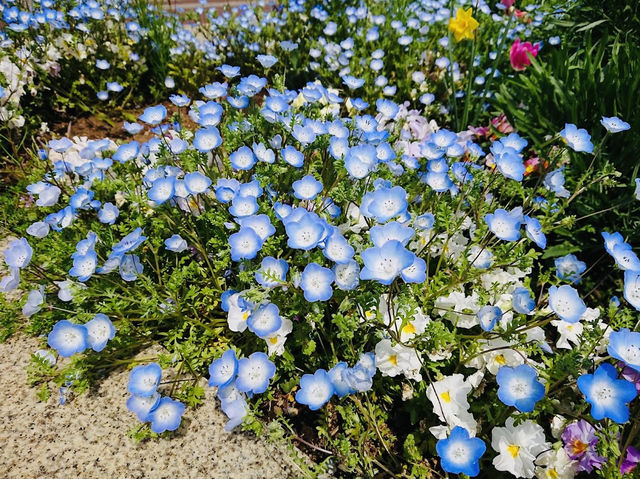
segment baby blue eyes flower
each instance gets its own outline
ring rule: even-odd
[[[142,115],[139,116],[139,120],[143,122],[153,126],[158,125],[164,120],[167,114],[166,108],[162,105],[156,105],[158,106],[150,107],[146,108]]]
[[[421,258],[413,254],[413,262],[407,267],[402,270],[401,275],[402,279],[407,283],[423,283],[426,279],[426,262]]]
[[[74,253],[73,258],[73,266],[69,271],[69,276],[77,277],[78,281],[83,282],[87,281],[96,271],[97,263],[98,260],[97,255],[92,249],[83,254]]]
[[[498,169],[502,175],[506,178],[512,179],[516,181],[522,181],[524,177],[525,167],[523,160],[517,154],[506,152],[495,157],[495,162]]]
[[[69,357],[76,353],[82,353],[87,347],[87,329],[82,325],[78,325],[66,320],[62,320],[55,324],[52,330],[48,335],[47,344],[58,352],[61,357]]]
[[[549,306],[558,317],[564,321],[571,323],[575,323],[579,321],[581,317],[586,311],[586,306],[576,290],[572,287],[568,285],[563,285],[559,287],[553,286],[549,287]]]
[[[179,234],[174,234],[169,238],[164,241],[165,246],[167,250],[179,253],[184,251],[188,248],[187,243]]]
[[[624,298],[634,307],[640,312],[640,271],[625,271],[624,278]]]
[[[286,281],[286,276],[288,269],[288,265],[286,261],[282,259],[278,259],[268,256],[262,260],[260,269],[255,274],[255,279],[261,286],[269,288],[278,286],[282,284]]]
[[[358,286],[359,282],[360,267],[355,260],[351,260],[342,264],[336,264],[333,269],[335,277],[335,283],[338,288],[345,291],[350,291],[354,289]]]
[[[624,362],[626,366],[634,369],[640,373],[640,332],[633,332],[626,328],[611,333],[609,339],[609,344],[606,351],[614,358]]]
[[[323,369],[319,369],[313,374],[304,374],[300,380],[300,390],[296,393],[295,398],[298,403],[308,405],[310,410],[318,410],[328,402],[334,393],[334,387],[328,373]]]
[[[360,79],[348,74],[343,76],[342,77],[343,83],[349,88],[353,90],[357,89],[363,86],[365,82],[365,80],[364,79]]]
[[[492,331],[494,328],[496,323],[500,320],[502,316],[502,312],[500,308],[496,306],[492,306],[488,305],[490,306],[485,306],[479,310],[477,314],[480,325],[483,330],[488,331]]]
[[[519,216],[513,212],[510,213],[503,209],[498,209],[492,214],[487,214],[484,218],[491,232],[500,239],[507,241],[517,241],[520,237],[521,215]]]
[[[360,208],[364,216],[374,218],[381,223],[385,223],[390,220],[403,214],[407,211],[408,203],[406,196],[406,192],[401,186],[396,186],[391,188],[386,187],[382,187],[372,192],[364,194]]]
[[[615,245],[612,249],[611,255],[621,269],[626,270],[636,271],[640,270],[640,260],[628,243],[620,243]]]
[[[315,199],[318,194],[322,191],[323,187],[322,183],[315,179],[313,175],[305,175],[302,179],[298,180],[293,183],[294,196],[298,199],[303,200],[311,200]]]
[[[344,165],[349,175],[356,179],[362,179],[368,175],[374,168],[377,162],[377,153],[376,148],[371,145],[364,144],[349,148],[345,154],[344,161]]]
[[[143,397],[150,397],[155,393],[160,382],[162,374],[162,368],[156,363],[151,363],[147,365],[140,365],[135,367],[131,370],[127,387],[128,391],[133,394]]]
[[[0,279],[0,292],[7,292],[15,290],[18,286],[20,282],[20,268],[9,268],[9,274],[1,278]]]
[[[353,247],[349,244],[342,234],[337,230],[334,231],[325,241],[325,245],[323,251],[324,256],[330,260],[340,264],[348,263],[353,257],[355,252]]]
[[[120,163],[124,163],[137,157],[140,151],[140,144],[136,141],[134,141],[129,143],[120,145],[114,154],[112,158]]]
[[[293,137],[304,147],[314,142],[317,136],[314,130],[309,126],[298,125],[294,125],[292,132]]]
[[[160,394],[156,392],[153,395],[146,397],[136,395],[132,395],[127,399],[126,406],[128,410],[136,414],[136,415],[141,422],[147,422],[148,418],[150,412],[157,407],[161,398]]]
[[[245,259],[251,259],[255,258],[258,252],[262,247],[263,241],[254,230],[248,227],[241,227],[239,231],[231,235],[230,236],[228,241],[231,248],[231,259],[234,261],[239,261]]]
[[[565,128],[559,133],[570,148],[577,152],[593,153],[593,145],[590,141],[591,137],[585,129],[579,129],[573,124],[565,124]]]
[[[172,94],[169,98],[170,101],[176,106],[180,108],[180,107],[184,107],[188,105],[191,101],[189,97],[185,95]]]
[[[385,285],[391,284],[396,277],[401,274],[404,269],[410,267],[414,262],[415,255],[403,247],[402,243],[396,240],[392,240],[387,242],[381,247],[374,247],[364,250],[361,255],[364,263],[364,267],[360,273],[360,278],[376,280]]]
[[[277,58],[271,55],[257,55],[256,58],[264,68],[269,68],[274,65],[278,62]]]
[[[195,195],[205,193],[209,188],[212,182],[208,177],[199,172],[193,172],[185,175],[184,179],[184,183],[187,190],[190,194]]]
[[[84,325],[87,331],[87,346],[97,352],[99,352],[103,350],[109,340],[114,339],[116,330],[110,319],[106,315],[99,313],[94,316],[95,317]]]
[[[209,368],[210,379],[208,383],[210,387],[223,387],[229,385],[235,378],[238,368],[238,362],[234,350],[229,349],[218,359],[212,362]]]
[[[53,150],[59,153],[63,153],[68,150],[72,145],[73,147],[73,143],[69,138],[64,137],[56,140],[50,140],[48,143],[48,147]]]
[[[302,273],[300,281],[300,287],[304,292],[305,299],[310,302],[323,301],[329,300],[333,296],[333,291],[331,284],[335,278],[333,271],[327,268],[323,267],[316,263],[311,263],[307,265]]]
[[[239,75],[240,73],[240,67],[225,64],[215,69],[219,70],[226,78],[231,79]]]
[[[574,283],[579,282],[581,276],[586,270],[586,264],[583,262],[578,260],[576,256],[572,254],[569,254],[562,257],[556,258],[555,262],[556,272],[556,276],[560,279],[568,280]]]
[[[338,362],[334,367],[329,370],[327,374],[332,385],[333,386],[334,394],[340,398],[352,393],[356,391],[350,387],[345,380],[344,373],[349,369],[347,363],[343,362]]]
[[[553,191],[558,197],[563,198],[567,198],[570,196],[570,192],[564,187],[565,181],[564,175],[562,169],[557,169],[547,174],[542,184],[549,190]]]
[[[174,197],[175,189],[176,178],[172,176],[165,178],[159,178],[153,181],[152,187],[148,190],[148,198],[158,205],[160,205]]]
[[[185,406],[179,401],[166,397],[160,399],[157,405],[148,415],[147,420],[151,422],[151,430],[156,433],[159,434],[166,431],[173,431],[177,429],[181,422],[181,418],[185,410]]]
[[[618,373],[615,367],[607,363],[602,363],[593,374],[586,374],[579,377],[577,381],[577,385],[579,389],[585,397],[585,401],[591,405],[591,414],[594,419],[599,420],[606,418],[612,419],[615,423],[625,423],[629,418],[629,411],[627,405],[630,402],[637,396],[637,391],[634,384],[624,379],[618,379]]]
[[[227,94],[227,84],[225,83],[222,84],[218,82],[212,84],[208,84],[200,88],[199,90],[206,98],[210,99],[214,99],[219,98]]]
[[[634,193],[637,200],[640,200],[640,178],[636,178],[635,181],[635,191]]]
[[[504,366],[499,369],[496,376],[497,383],[499,384],[498,397],[505,404],[509,406],[513,406],[521,412],[529,412],[533,411],[536,402],[543,398],[545,394],[545,388],[543,384],[537,380],[537,374],[534,368],[525,364],[515,367],[508,367]]]
[[[28,293],[27,301],[22,309],[22,314],[27,317],[29,317],[38,312],[41,308],[45,300],[44,289],[43,285],[39,289],[33,290]]]
[[[110,225],[114,224],[119,215],[119,210],[116,206],[109,202],[108,203],[104,203],[98,213],[98,218],[100,222],[106,224],[110,224]]]
[[[237,170],[250,170],[254,166],[256,162],[256,158],[253,152],[250,148],[246,146],[242,146],[237,150],[230,154],[229,159],[233,168]]]
[[[384,99],[378,99],[376,102],[376,107],[379,113],[386,118],[391,119],[395,118],[399,110],[399,106],[394,102],[390,100]]]
[[[288,237],[287,244],[290,248],[305,250],[310,250],[317,246],[325,235],[325,223],[316,216],[306,212],[302,218],[297,218],[297,221],[287,221],[285,224],[286,233]]]
[[[137,276],[143,272],[143,266],[140,261],[137,255],[126,254],[128,255],[124,255],[120,262],[119,267],[119,273],[122,279],[129,282],[137,280]]]
[[[526,288],[522,287],[518,287],[513,291],[512,296],[512,304],[513,308],[517,313],[524,314],[530,314],[534,310],[535,306],[535,300],[531,296],[530,291]]]
[[[294,167],[299,168],[303,167],[304,161],[304,155],[294,147],[289,145],[281,150],[281,154],[284,161]]]
[[[278,307],[272,303],[265,303],[267,304],[262,304],[255,308],[247,320],[248,329],[262,339],[266,339],[274,333],[279,330],[282,325],[282,319],[279,313]]]
[[[467,476],[474,477],[478,475],[480,471],[479,462],[486,450],[486,445],[481,439],[469,436],[469,434],[465,428],[456,425],[452,430],[448,438],[439,440],[436,444],[436,450],[441,460],[441,465],[443,470],[448,473],[457,474],[466,474]]]
[[[233,198],[232,205],[229,209],[230,213],[237,218],[242,218],[250,216],[255,214],[258,210],[258,206],[256,197],[247,195],[248,196],[243,195],[238,192]]]
[[[102,59],[98,59],[97,61],[96,59],[96,68],[103,70],[106,70],[110,68],[110,63],[106,60]]]
[[[11,241],[8,246],[4,251],[5,263],[11,268],[25,268],[30,263],[33,253],[33,251],[28,242],[24,237],[16,240]]]
[[[222,139],[219,130],[214,126],[210,126],[206,128],[201,128],[196,131],[194,135],[193,144],[194,148],[199,152],[206,153],[219,146],[222,144]]]
[[[243,358],[239,360],[238,365],[237,378],[235,384],[239,391],[248,393],[257,394],[263,393],[267,390],[271,378],[275,375],[276,369],[275,364],[269,360],[266,354],[261,352],[255,352],[247,358]]]
[[[121,241],[112,246],[113,252],[118,253],[125,253],[133,251],[148,238],[142,235],[142,228],[138,227],[133,231],[125,236]]]
[[[629,123],[626,122],[617,117],[608,117],[602,116],[601,123],[609,133],[616,133],[628,130],[630,127]]]
[[[542,249],[545,249],[547,243],[545,234],[542,231],[542,227],[539,221],[535,218],[524,215],[525,231],[528,238],[532,241],[539,247]]]

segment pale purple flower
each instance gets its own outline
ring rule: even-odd
[[[596,449],[596,446],[599,440],[595,433],[596,431],[592,425],[584,420],[580,420],[567,426],[561,436],[564,443],[564,449],[570,459],[578,461],[578,472],[582,471],[591,472],[593,468],[600,469],[602,464],[606,462],[606,458],[599,456]]]

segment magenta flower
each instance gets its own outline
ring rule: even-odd
[[[520,43],[520,39],[516,39],[510,50],[510,61],[513,68],[518,71],[525,70],[527,66],[531,64],[531,61],[528,55],[529,54],[536,58],[540,45],[539,44],[533,45],[529,42]]]
[[[578,461],[578,472],[582,471],[591,472],[593,468],[600,469],[607,460],[597,454],[596,446],[599,440],[595,433],[595,429],[586,420],[580,420],[567,426],[563,432],[561,437],[564,443],[564,449],[570,459]]]
[[[640,372],[634,369],[624,365],[624,363],[618,363],[618,366],[623,368],[622,370],[621,377],[634,384],[636,389],[640,394]]]
[[[627,447],[627,453],[625,458],[622,462],[620,466],[620,470],[622,475],[632,472],[640,462],[640,450],[639,450],[632,446]]]

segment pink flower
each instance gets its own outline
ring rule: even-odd
[[[515,0],[501,0],[501,4],[508,8],[510,8],[515,2]]]
[[[521,71],[525,69],[531,62],[527,54],[530,54],[534,57],[536,57],[540,46],[539,44],[533,45],[529,42],[520,43],[520,39],[516,39],[511,48],[510,53],[510,60],[512,67],[516,70]]]

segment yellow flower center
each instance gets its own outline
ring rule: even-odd
[[[248,311],[247,311],[243,313],[242,318],[245,322],[248,319],[249,315],[250,315]]]
[[[388,360],[393,366],[397,366],[397,355],[390,355]]]
[[[587,444],[584,443],[577,439],[572,442],[571,445],[572,450],[573,448],[573,455],[579,455],[585,452],[587,448]]]
[[[495,357],[495,361],[499,364],[502,365],[506,364],[506,360],[504,356],[505,355],[500,354]]]
[[[269,342],[274,345],[277,344],[278,340],[278,337],[276,336],[269,338]]]
[[[440,398],[446,402],[446,403],[450,403],[451,402],[451,398],[449,393],[450,392],[446,391],[440,394]]]
[[[559,476],[555,468],[551,468],[553,469],[548,470],[547,475],[549,478],[554,479],[558,479],[559,477]]]
[[[507,448],[512,457],[514,458],[518,455],[520,448],[519,446],[513,445],[509,445],[508,448]]]
[[[416,332],[415,326],[411,323],[408,323],[403,327],[402,332],[406,334],[415,334]]]

